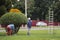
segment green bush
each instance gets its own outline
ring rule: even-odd
[[[18,13],[11,12],[4,14],[0,19],[0,24],[8,25],[9,24],[14,24],[15,26],[15,30],[16,28],[15,33],[17,33],[19,29],[21,24],[26,24],[27,22],[27,17],[23,14],[20,12]]]

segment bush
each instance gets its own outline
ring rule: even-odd
[[[20,10],[16,9],[10,9],[10,12],[22,12]]]
[[[8,25],[9,24],[14,24],[15,26],[15,30],[16,28],[15,33],[17,33],[19,29],[21,24],[26,24],[27,22],[27,17],[25,17],[25,15],[20,12],[18,13],[11,12],[4,14],[0,19],[0,24]]]

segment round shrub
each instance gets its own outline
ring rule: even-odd
[[[21,24],[26,24],[27,22],[27,17],[23,14],[20,12],[18,13],[10,12],[5,14],[0,18],[0,24],[8,25],[9,24],[14,24],[15,26],[15,30],[16,28],[15,32],[16,34],[19,29]]]

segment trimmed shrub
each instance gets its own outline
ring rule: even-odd
[[[10,9],[10,12],[22,12],[20,10],[16,9]]]
[[[21,25],[22,24],[26,24],[27,22],[27,17],[23,14],[19,12],[19,13],[10,12],[5,14],[0,18],[0,24],[8,25],[9,24],[14,24],[15,26],[15,30],[16,28],[15,33],[17,33]]]

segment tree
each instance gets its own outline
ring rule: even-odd
[[[59,22],[60,22],[60,16],[59,18],[60,14],[60,4],[59,6],[60,2],[60,1],[57,1],[54,6],[55,10],[54,11],[55,16],[54,14],[54,21]]]
[[[35,13],[32,15],[36,14],[36,16],[33,16],[37,19],[38,18],[41,20],[45,20],[46,18],[45,19],[47,12],[48,14],[48,10],[49,2],[51,1],[47,0],[35,0],[35,5],[34,6],[35,8],[33,13]]]
[[[3,14],[7,13],[5,12],[7,11],[5,6],[3,5],[1,6],[0,7],[0,18]]]
[[[0,0],[0,17],[7,12],[8,12],[11,7],[11,1],[9,0]]]
[[[0,19],[0,24],[3,25],[14,24],[15,25],[15,29],[13,33],[14,33],[14,34],[18,32],[21,25],[23,24],[27,24],[27,19],[25,15],[20,12],[11,12],[4,14]],[[8,26],[3,26],[6,28]],[[18,21],[17,22],[17,20],[18,20]]]
[[[25,12],[25,0],[19,0],[21,1],[13,0],[11,1],[14,3],[11,3],[15,6],[12,8],[17,8],[23,12],[24,14]],[[34,8],[34,0],[27,0],[27,4],[28,16],[32,16],[31,13],[33,12]]]
[[[53,5],[52,10],[54,11],[54,21],[56,21],[57,20],[58,22],[57,17],[59,20],[58,15],[60,7],[59,4],[60,3],[59,0],[35,0],[35,7],[34,5],[35,8],[33,14],[34,12],[33,17],[37,18],[37,16],[40,20],[44,19],[42,20],[46,20],[46,15],[47,17],[48,11],[50,6]],[[53,2],[53,1],[55,1],[54,5]],[[38,10],[38,11],[37,12],[37,10]]]

